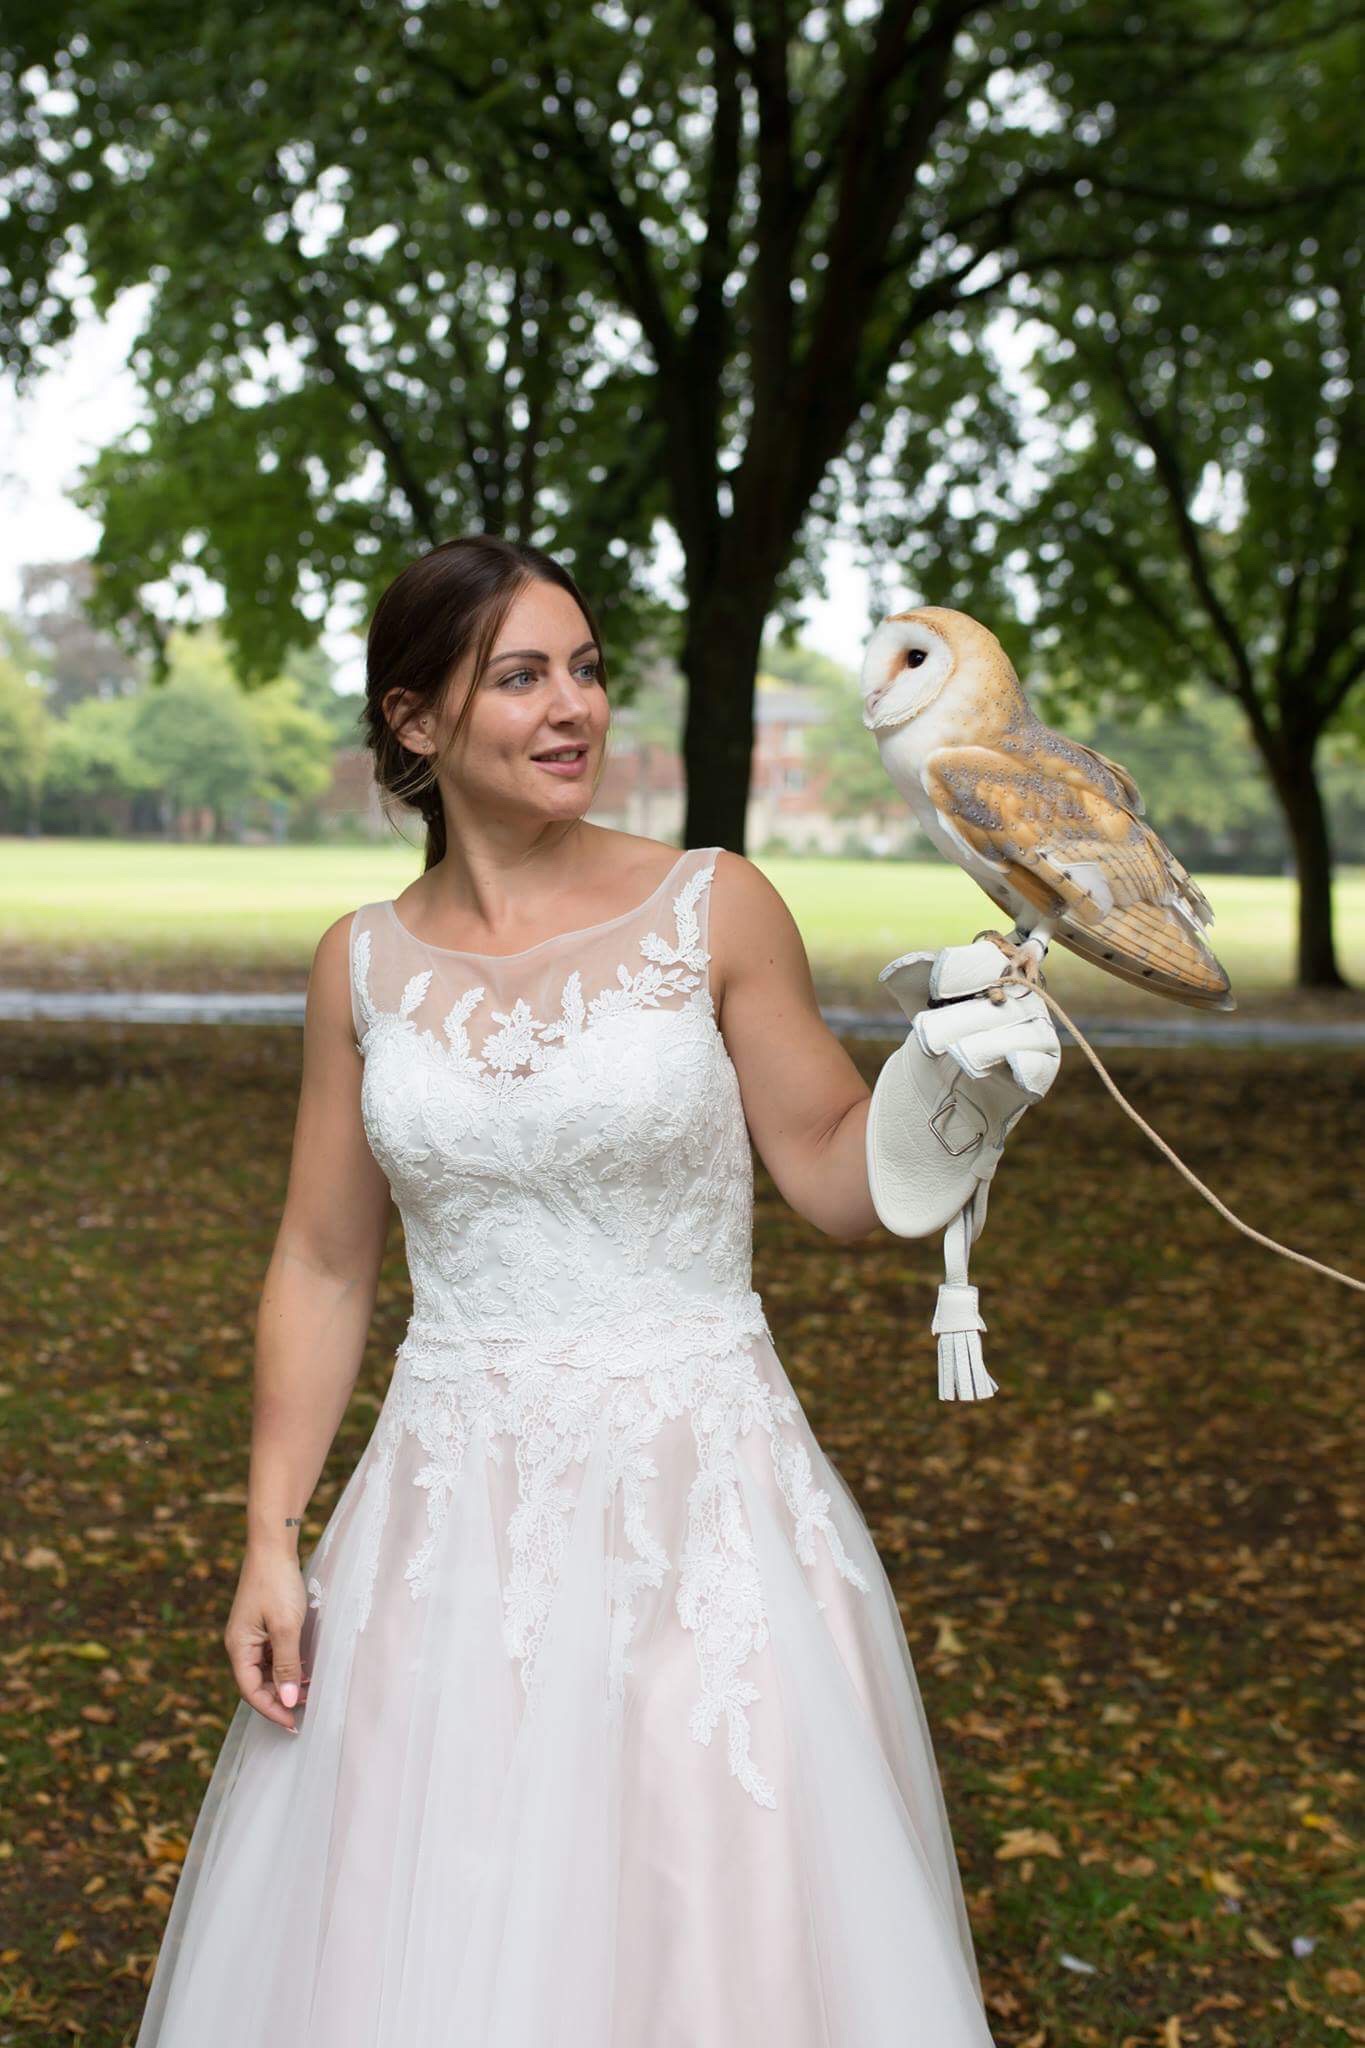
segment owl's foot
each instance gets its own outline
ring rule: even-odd
[[[1035,990],[1041,988],[1041,969],[1044,950],[1037,940],[1025,939],[1021,944],[995,930],[987,929],[974,934],[974,942],[988,938],[1005,954],[1008,963],[999,982],[986,991],[992,1003],[1000,1004],[1005,1000],[1002,982],[1021,981]]]

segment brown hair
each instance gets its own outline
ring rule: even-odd
[[[439,757],[415,753],[403,746],[383,711],[384,700],[397,688],[411,693],[415,709],[438,707],[456,669],[472,650],[474,679],[481,673],[513,601],[534,580],[557,584],[576,600],[599,647],[601,683],[607,685],[606,659],[596,621],[572,575],[554,558],[534,546],[483,532],[445,540],[410,563],[384,590],[371,617],[367,638],[365,705],[360,717],[382,797],[417,810],[427,825],[424,872],[436,864],[446,852],[446,821],[437,777]],[[451,729],[450,746],[467,720],[475,697],[471,687]]]

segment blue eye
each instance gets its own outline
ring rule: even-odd
[[[503,688],[523,677],[529,677],[534,682],[534,672],[525,669],[512,672],[500,679],[497,687]],[[579,665],[578,673],[585,673],[593,680],[600,680],[601,666],[599,661],[593,660]]]

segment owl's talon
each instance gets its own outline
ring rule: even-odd
[[[1031,990],[1038,991],[1042,986],[1042,962],[1033,951],[1021,951],[1006,973],[1005,979],[1021,981]]]
[[[973,943],[989,938],[1005,955],[1007,963],[999,982],[993,984],[986,992],[992,1002],[998,1004],[1005,1000],[1004,983],[1019,981],[1037,991],[1041,986],[1042,956],[1037,952],[1036,942],[1024,941],[1021,945],[992,929],[984,929],[975,934]]]

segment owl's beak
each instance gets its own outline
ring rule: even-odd
[[[877,714],[877,708],[889,689],[890,685],[889,681],[874,689],[865,699],[862,722],[869,732],[876,732],[881,728],[882,722]]]

